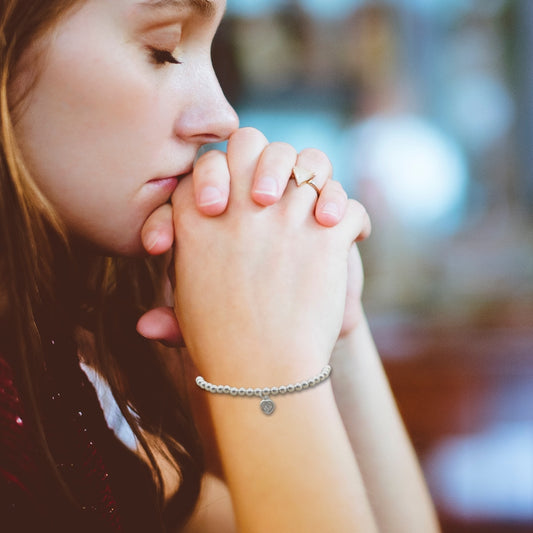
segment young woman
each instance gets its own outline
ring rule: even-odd
[[[258,130],[238,128],[237,116],[223,97],[210,63],[210,45],[225,8],[223,0],[3,0],[0,9],[0,115],[1,119],[0,218],[0,522],[2,531],[178,531],[309,532],[436,531],[435,518],[413,453],[398,416],[360,308],[362,274],[354,241],[369,234],[366,214],[331,178],[331,167],[323,153],[268,142]],[[119,430],[97,389],[109,392],[134,440],[116,436]],[[201,145],[229,139],[227,153],[211,151],[196,159]]]

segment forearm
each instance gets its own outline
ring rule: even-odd
[[[376,530],[361,476],[337,408],[329,381],[311,390],[276,398],[277,409],[270,418],[260,413],[258,398],[235,398],[218,395],[210,395],[209,401],[226,479],[231,493],[239,531],[250,533],[270,532],[287,533],[297,531],[316,532],[333,531],[340,533],[371,533]]]
[[[345,425],[352,446],[359,463],[364,482],[371,497],[371,503],[380,533],[431,533],[439,530],[433,506],[424,481],[419,464],[404,427],[366,321],[351,333],[339,341],[332,358],[333,373],[332,377],[337,404]]]

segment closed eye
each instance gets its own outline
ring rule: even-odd
[[[167,50],[163,50],[150,47],[150,53],[151,57],[155,64],[159,65],[170,64],[182,64],[171,52]]]

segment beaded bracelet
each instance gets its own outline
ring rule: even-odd
[[[275,405],[269,396],[283,395],[296,392],[300,392],[307,389],[312,388],[328,379],[331,373],[332,369],[330,365],[326,365],[320,373],[309,379],[293,384],[283,385],[278,387],[252,388],[239,388],[226,385],[217,385],[207,382],[201,375],[196,378],[196,385],[209,393],[245,397],[261,397],[260,408],[265,415],[271,415],[275,409]]]

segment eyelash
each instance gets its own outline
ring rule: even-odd
[[[153,48],[152,47],[149,49],[151,57],[155,64],[159,65],[170,64],[181,64],[182,62],[177,59],[170,51]]]

